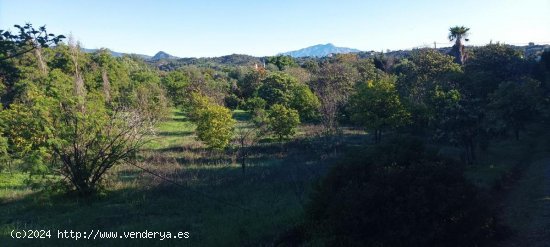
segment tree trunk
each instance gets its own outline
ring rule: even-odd
[[[245,175],[246,161],[246,157],[243,155],[241,158],[241,163],[243,177]]]
[[[450,55],[454,57],[454,62],[459,64],[462,65],[464,64],[465,57],[464,46],[459,38],[455,43],[452,48],[448,55]]]
[[[381,141],[382,131],[378,129],[375,129],[374,132],[374,142],[375,144],[379,144]]]
[[[46,75],[47,73],[47,67],[42,56],[41,48],[39,47],[34,50],[36,58],[37,58],[38,65],[39,69],[43,75]]]

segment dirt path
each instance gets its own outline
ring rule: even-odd
[[[504,206],[502,216],[504,223],[510,227],[512,232],[511,237],[500,245],[506,247],[524,246],[537,247],[550,247],[550,156],[533,162],[517,183],[514,189],[511,190],[507,198],[504,202]]]

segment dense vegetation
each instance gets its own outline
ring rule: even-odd
[[[530,130],[536,131],[547,126],[550,112],[550,52],[546,51],[537,58],[525,58],[520,51],[502,44],[465,48],[461,40],[467,36],[469,28],[451,27],[448,39],[457,41],[448,55],[433,49],[413,50],[410,56],[396,58],[381,54],[373,58],[363,58],[355,54],[336,55],[329,58],[309,58],[297,60],[285,55],[259,59],[236,55],[212,59],[182,59],[164,63],[147,61],[135,56],[112,57],[106,49],[84,54],[76,41],[27,26],[18,27],[19,34],[0,31],[0,168],[9,180],[25,177],[25,185],[53,201],[61,195],[74,195],[67,200],[96,200],[98,196],[117,192],[109,186],[120,181],[115,172],[149,173],[184,188],[192,188],[194,182],[223,191],[205,197],[229,207],[250,210],[248,206],[228,202],[237,198],[220,199],[219,194],[230,189],[249,191],[258,186],[258,193],[293,196],[296,203],[264,231],[239,228],[238,240],[227,240],[231,245],[277,243],[282,245],[375,246],[477,246],[489,243],[497,236],[500,223],[491,202],[497,200],[490,192],[500,178],[484,186],[467,173],[486,166],[487,151],[505,141],[513,140],[520,146]],[[229,167],[240,166],[243,174],[224,173],[215,181],[185,175],[187,171],[201,169],[213,177],[219,165]],[[268,224],[244,212],[237,217],[243,221],[258,221],[254,227],[261,228]],[[144,179],[137,185],[149,188],[156,184]],[[273,176],[272,185],[259,183],[267,177]],[[320,182],[311,190],[309,184],[320,178]],[[215,214],[217,209],[207,208],[205,212]],[[511,167],[499,174],[504,177]],[[142,204],[148,204],[144,194]],[[193,126],[183,129],[182,124]]]

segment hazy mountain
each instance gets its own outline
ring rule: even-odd
[[[178,57],[173,56],[163,51],[160,51],[154,55],[150,60],[158,60],[165,59],[163,60],[172,59],[178,59]]]
[[[126,53],[122,53],[114,51],[107,49],[111,54],[114,57],[121,57],[124,55],[134,55],[146,60],[149,59],[153,58],[152,57],[148,55],[139,54],[129,53],[131,54]],[[86,53],[94,53],[100,50],[101,49],[93,49],[81,48],[82,51]]]
[[[160,60],[179,59],[178,57],[174,56],[171,55],[163,51],[160,51],[153,56],[152,56],[140,54],[129,53],[131,54],[126,53],[122,53],[114,51],[107,49],[111,54],[114,57],[121,57],[124,55],[134,55],[139,57],[145,60],[157,61]],[[98,51],[100,49],[93,49],[81,48],[81,50],[87,53],[93,53]]]
[[[360,52],[360,50],[349,48],[341,47],[337,47],[330,43],[326,44],[321,44],[305,48],[299,50],[282,53],[282,55],[288,55],[294,57],[322,57],[326,56],[330,54],[351,53]]]

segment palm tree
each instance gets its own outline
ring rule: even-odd
[[[456,62],[462,65],[463,64],[466,57],[464,50],[464,46],[462,43],[462,39],[465,39],[468,35],[469,28],[462,26],[454,26],[456,27],[451,27],[449,30],[449,35],[448,37],[450,41],[455,41],[455,46],[454,44],[449,54],[455,57],[455,62]]]

